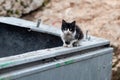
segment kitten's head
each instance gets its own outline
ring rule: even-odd
[[[61,29],[64,34],[70,35],[74,33],[76,28],[75,22],[76,23],[75,21],[74,21],[70,23],[69,23],[64,20],[62,20],[62,24]]]

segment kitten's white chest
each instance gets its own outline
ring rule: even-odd
[[[63,38],[65,41],[69,41],[74,40],[75,36],[75,33],[71,34],[68,35],[68,34],[61,33],[62,40]]]
[[[67,41],[74,39],[73,35],[66,35],[64,34],[63,36],[65,40],[69,40]]]

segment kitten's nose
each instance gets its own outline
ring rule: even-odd
[[[67,31],[67,35],[70,35],[71,34],[70,31]]]

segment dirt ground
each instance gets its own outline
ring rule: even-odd
[[[81,27],[84,32],[87,30],[89,30],[89,33],[92,35],[105,38],[110,40],[111,42],[111,46],[113,46],[115,51],[114,53],[113,62],[113,79],[111,80],[120,80],[120,0],[51,0],[43,9],[39,9],[33,12],[29,15],[26,15],[23,17],[22,18],[30,20],[35,21],[38,19],[42,19],[42,21],[44,24],[56,26],[56,27],[60,28],[62,18],[69,22],[76,20],[78,25]]]

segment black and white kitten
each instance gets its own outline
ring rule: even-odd
[[[66,47],[80,46],[79,45],[79,43],[81,39],[83,39],[84,36],[82,30],[77,26],[75,21],[74,21],[70,23],[69,23],[64,20],[62,20],[61,33],[61,38],[63,42],[63,46]]]

